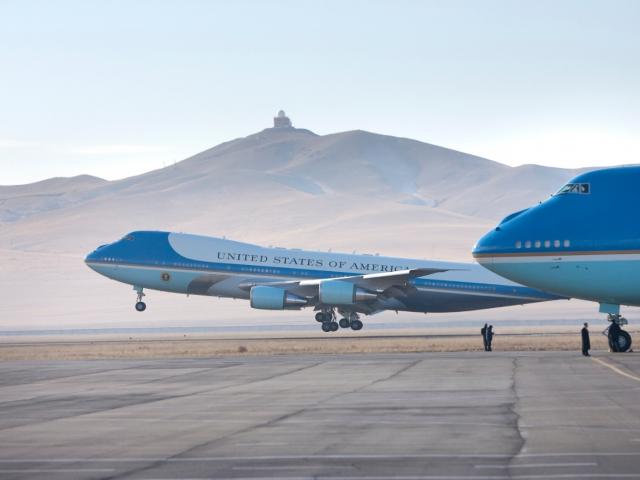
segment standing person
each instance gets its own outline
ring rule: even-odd
[[[487,331],[486,335],[487,347],[487,351],[492,351],[492,341],[494,334],[492,325],[489,325]]]
[[[588,324],[586,321],[581,331],[582,345],[582,354],[585,356],[590,356],[589,352],[590,346],[590,340],[588,328]]]
[[[488,327],[487,323],[485,323],[481,330],[482,339],[483,339],[484,350],[487,351],[488,347],[487,346],[487,327]]]

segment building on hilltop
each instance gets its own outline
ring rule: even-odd
[[[292,123],[290,119],[286,116],[284,111],[280,110],[277,115],[273,120],[274,124],[274,128],[292,128]]]

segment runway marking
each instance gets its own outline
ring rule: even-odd
[[[258,470],[256,471],[265,470],[282,470],[305,469],[316,469],[339,468],[341,469],[346,468],[351,469],[356,467],[349,465],[344,466],[340,465],[291,465],[275,466],[269,465],[271,466],[235,466],[231,468],[234,470]]]
[[[440,421],[426,421],[421,423],[422,426],[459,426],[463,427],[468,426],[496,427],[497,428],[513,428],[513,426],[506,423],[472,422]],[[314,425],[325,424],[323,425],[343,424],[344,420],[340,418],[336,418],[334,419],[319,420],[305,419],[292,420],[288,423],[299,425],[313,424]],[[415,420],[408,419],[404,420],[394,421],[375,420],[376,425],[415,425]],[[361,419],[354,419],[352,423],[362,423],[369,424],[370,420],[366,417]]]
[[[506,454],[409,454],[403,455],[381,454],[321,454],[311,455],[275,455],[241,456],[191,457],[124,457],[116,458],[112,457],[102,458],[34,458],[12,459],[0,459],[0,464],[7,463],[25,463],[32,462],[55,463],[128,463],[153,462],[182,463],[196,462],[271,461],[327,460],[390,460],[451,459],[511,459],[514,455]],[[640,457],[640,452],[607,452],[539,453],[519,454],[517,458],[555,458],[578,457]]]
[[[604,366],[621,375],[636,381],[640,383],[640,377],[630,374],[611,364],[602,360],[602,359],[591,357],[592,360]]]
[[[483,469],[500,469],[523,468],[534,468],[538,467],[547,468],[576,467],[589,466],[598,466],[598,463],[592,462],[584,463],[542,463],[520,464],[498,465],[474,465],[474,468]]]
[[[473,475],[469,476],[461,475],[431,475],[409,476],[391,476],[387,475],[383,476],[338,476],[318,475],[301,477],[297,476],[293,477],[277,477],[283,480],[385,480],[391,478],[395,480],[535,480],[558,479],[584,479],[589,478],[598,479],[602,478],[607,479],[629,479],[640,478],[640,473],[623,473],[619,474],[603,473],[594,473],[592,474],[534,474],[509,476],[503,475]],[[177,478],[164,478],[146,478],[143,480],[268,480],[272,480],[273,477],[229,477],[223,478],[219,477]]]
[[[0,473],[80,473],[103,472],[111,472],[115,470],[114,468],[102,468],[84,469],[80,468],[74,469],[33,469],[0,469]]]
[[[239,447],[258,446],[285,446],[289,444],[285,442],[250,442],[242,443],[238,442],[240,443],[235,443],[234,445]]]

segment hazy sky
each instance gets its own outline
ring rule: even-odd
[[[322,134],[355,129],[409,137],[483,156],[512,165],[531,163],[569,167],[640,162],[640,1],[371,1],[76,1],[0,0],[0,184],[25,183],[49,177],[87,173],[114,179],[160,167],[230,139],[250,134],[270,125],[272,116],[283,107],[296,125]]]

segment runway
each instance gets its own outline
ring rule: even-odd
[[[151,360],[43,361],[0,362],[0,478],[5,479],[204,479],[208,478],[353,479],[458,480],[485,479],[605,479],[640,478],[640,355],[603,353],[590,359],[573,352],[472,352],[462,353],[307,355]]]

